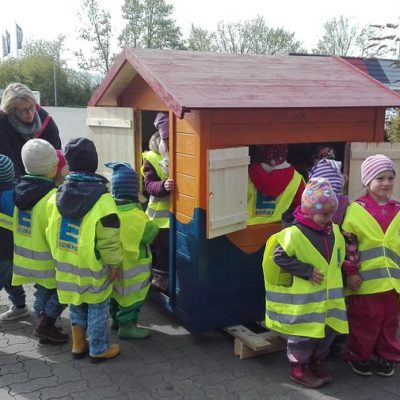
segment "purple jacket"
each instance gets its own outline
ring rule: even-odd
[[[164,197],[169,196],[169,192],[164,188],[165,180],[161,180],[152,164],[148,160],[144,160],[143,166],[144,182],[145,188],[148,194],[154,196],[160,197]]]

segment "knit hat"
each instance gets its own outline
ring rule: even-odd
[[[307,184],[302,194],[301,201],[301,211],[305,214],[313,215],[314,214],[325,213],[330,211],[335,214],[338,206],[338,201],[335,193],[333,190],[331,185],[327,179],[317,177],[319,178],[312,178]]]
[[[12,182],[15,178],[13,162],[11,160],[8,156],[0,154],[0,182]]]
[[[279,144],[277,145],[267,145],[263,146],[263,161],[269,165],[273,167],[279,165],[283,163],[287,160],[288,146],[284,144]]]
[[[57,165],[58,160],[55,149],[50,143],[45,140],[41,139],[31,139],[26,142],[21,150],[22,163],[23,162],[26,172],[31,175],[44,176],[51,172],[52,168]]]
[[[320,145],[314,150],[313,154],[312,159],[313,157],[313,163],[315,163],[319,160],[324,158],[334,160],[336,157],[335,150],[330,146],[324,145]]]
[[[64,154],[68,167],[71,172],[88,172],[95,173],[97,169],[98,165],[98,157],[96,148],[93,142],[89,139],[82,137],[71,140],[66,144]]]
[[[64,167],[66,165],[66,161],[63,153],[62,150],[56,150],[56,153],[58,158],[57,169],[57,173],[61,173],[60,172]]]
[[[342,191],[344,183],[344,177],[341,171],[341,167],[342,163],[339,161],[323,158],[317,162],[311,170],[308,178],[320,177],[328,179],[335,193],[336,194],[340,194]]]
[[[117,162],[108,162],[104,165],[110,168],[114,171],[111,176],[111,192],[113,196],[118,199],[129,199],[135,202],[138,202],[138,179],[136,171],[131,167],[129,163]]]
[[[156,116],[154,123],[155,128],[160,132],[161,138],[163,140],[167,140],[169,136],[169,124],[168,113],[163,112],[159,112]]]
[[[396,173],[394,164],[391,159],[384,155],[380,154],[375,154],[377,155],[370,156],[365,159],[361,165],[361,178],[363,186],[367,186],[376,176],[385,171],[392,171]]]

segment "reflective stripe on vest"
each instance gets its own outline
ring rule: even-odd
[[[13,230],[13,217],[0,212],[0,227],[11,231]]]
[[[16,286],[28,283],[36,283],[49,289],[53,289],[56,287],[55,272],[55,265],[45,233],[48,222],[46,210],[48,200],[54,195],[57,189],[52,189],[36,203],[32,210],[27,211],[23,211],[15,207],[13,219],[14,241],[14,263],[12,284]]]
[[[282,215],[290,206],[303,179],[303,177],[296,171],[295,171],[292,179],[282,194],[275,199],[271,199],[270,204],[265,206],[263,215],[257,215],[257,213],[261,213],[261,211],[257,211],[257,201],[262,199],[263,194],[259,193],[249,177],[248,180],[248,194],[247,211],[249,216],[247,221],[247,225],[252,225],[270,223],[280,221]]]
[[[360,258],[359,273],[362,279],[362,282],[358,290],[354,291],[346,289],[344,293],[348,295],[357,294],[368,294],[384,292],[394,289],[400,293],[400,254],[399,243],[400,221],[400,213],[397,213],[384,234],[380,226],[373,216],[359,204],[355,202],[348,207],[342,226],[343,231],[351,233],[357,237],[358,247]]]
[[[70,219],[61,216],[55,204],[55,195],[50,199],[48,204],[49,224],[46,233],[50,246],[52,254],[56,262],[57,293],[61,303],[79,305],[83,303],[94,304],[105,301],[110,295],[112,290],[112,283],[110,279],[110,268],[99,258],[95,249],[96,227],[99,220],[106,216],[117,213],[115,202],[109,193],[104,193],[82,219]]]
[[[341,267],[344,256],[345,248],[344,239],[337,225],[333,225],[333,231],[335,239],[331,260],[329,264],[301,231],[295,225],[269,237],[266,246],[263,261],[263,268],[266,293],[266,323],[267,327],[287,335],[292,335],[319,338],[325,337],[325,329],[327,325],[336,331],[342,333],[348,333],[347,314],[344,300]],[[312,265],[325,275],[325,280],[319,285],[289,274],[284,271],[274,262],[273,257],[275,249],[279,244],[289,257],[294,257],[300,261]]]
[[[121,226],[120,230],[123,252],[122,275],[122,279],[118,279],[113,282],[113,291],[111,297],[115,299],[121,306],[128,307],[132,305],[143,301],[146,297],[150,286],[151,276],[151,253],[149,247],[141,243],[146,226],[149,219],[145,213],[137,207],[130,210],[118,210],[118,214]],[[145,258],[139,258],[141,254],[145,254]]]
[[[150,195],[149,202],[146,210],[146,214],[148,215],[149,219],[156,223],[159,228],[169,228],[169,195],[163,197],[159,197]],[[160,163],[162,160],[162,156],[152,151],[147,151],[142,154],[142,158],[150,163],[155,170],[160,179],[164,180],[168,178],[168,175],[161,169]]]

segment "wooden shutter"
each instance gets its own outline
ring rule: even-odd
[[[208,151],[209,178],[208,181],[208,232],[207,237],[211,238],[219,236],[246,228],[247,214],[247,195],[248,173],[248,165],[250,160],[248,147],[238,147],[236,148],[231,148],[212,150]]]
[[[109,161],[118,161],[130,163],[132,167],[135,167],[135,154],[133,112],[133,108],[109,107],[87,107],[87,117],[86,122],[89,128],[89,138],[94,141],[99,155],[99,161],[98,172],[109,177],[112,171],[103,164]]]

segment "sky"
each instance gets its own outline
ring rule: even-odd
[[[400,0],[382,0],[375,2],[352,0],[335,0],[331,1],[323,0],[242,0],[167,0],[168,4],[173,4],[175,9],[173,16],[185,37],[189,35],[191,24],[210,30],[216,30],[218,21],[231,22],[236,22],[254,18],[258,15],[263,16],[268,26],[274,28],[281,27],[287,31],[295,33],[295,38],[303,43],[304,47],[309,50],[316,46],[317,41],[322,35],[324,22],[342,15],[350,19],[352,23],[361,26],[369,24],[384,24],[388,22],[399,22],[400,12]],[[1,9],[0,18],[0,30],[3,35],[7,29],[11,35],[12,47],[12,54],[16,55],[15,42],[15,26],[16,22],[22,29],[24,34],[24,39],[39,39],[54,40],[61,33],[66,35],[66,47],[72,52],[79,49],[80,45],[78,39],[80,21],[77,15],[82,8],[82,0],[0,0]],[[110,12],[113,26],[113,32],[116,39],[122,29],[124,22],[121,17],[121,7],[125,0],[98,0],[102,7]],[[115,42],[114,52],[119,51]]]

